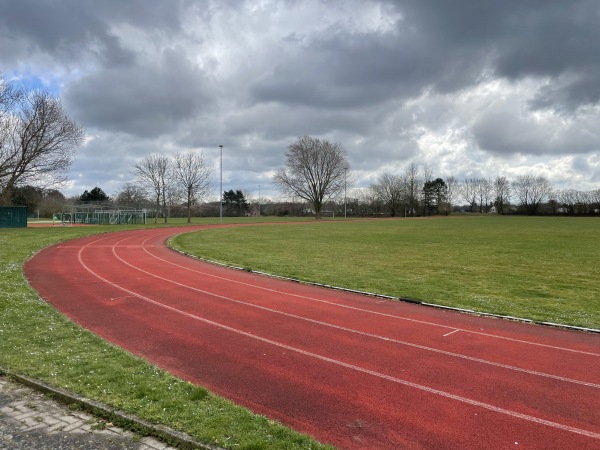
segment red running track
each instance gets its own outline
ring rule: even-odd
[[[85,328],[181,377],[205,387],[250,409],[341,448],[371,449],[380,448],[489,448],[600,449],[600,336],[450,312],[407,303],[390,301],[273,279],[196,261],[168,249],[164,243],[171,235],[203,228],[191,227],[121,232],[83,238],[47,248],[28,261],[24,270],[33,287],[50,303]]]

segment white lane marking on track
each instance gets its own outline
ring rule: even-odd
[[[449,332],[443,335],[443,337],[446,337],[460,331],[461,330],[457,329],[456,330]]]
[[[557,380],[594,388],[600,388],[599,384],[574,379],[504,364],[456,353],[399,340],[379,335],[363,332],[353,329],[289,313],[235,299],[190,286],[146,271],[122,259],[116,252],[117,245],[112,250],[113,255],[119,260],[130,267],[140,272],[187,289],[231,302],[281,315],[340,330],[393,343],[462,359],[501,368],[528,374]],[[451,334],[461,330],[455,329]]]
[[[144,301],[154,305],[233,333],[241,335],[281,348],[336,365],[370,375],[405,386],[481,408],[538,424],[600,440],[600,434],[590,431],[558,423],[510,410],[429,387],[367,369],[307,351],[265,338],[186,312],[151,299],[114,283],[102,277],[87,266],[80,257],[85,246],[78,251],[78,261],[87,271],[102,281],[114,287],[130,294]]]
[[[167,260],[159,257],[151,253],[145,248],[144,244],[142,244],[144,251],[149,255],[159,260],[180,268],[206,276],[266,291],[330,305],[386,317],[444,328],[453,330],[457,329],[456,327],[390,314],[374,311],[367,309],[350,306],[311,297],[268,288],[212,274],[202,271],[193,269]],[[499,339],[547,348],[599,357],[599,353],[590,352],[529,341],[466,329],[459,328],[458,330],[463,332]],[[156,248],[156,244],[148,247]]]

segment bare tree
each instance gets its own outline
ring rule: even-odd
[[[595,213],[600,213],[600,188],[590,191],[590,196],[593,210],[591,211]]]
[[[357,188],[353,189],[352,194],[356,202],[356,215],[366,216],[375,214],[380,212],[381,208],[381,201],[371,187],[367,188]]]
[[[297,196],[311,203],[314,209],[317,219],[321,219],[321,210],[324,202],[341,192],[344,187],[345,174],[349,167],[347,159],[347,152],[341,144],[306,136],[299,138],[289,146],[286,155],[286,167],[280,169],[275,173],[274,181],[285,193]]]
[[[211,167],[207,166],[202,152],[189,152],[185,153],[177,153],[174,158],[173,176],[176,184],[182,192],[185,199],[187,210],[187,222],[191,223],[191,207],[201,198],[207,195],[210,191],[213,172]]]
[[[581,214],[587,214],[591,212],[591,206],[593,202],[593,197],[591,192],[585,191],[577,191],[576,198],[576,213]]]
[[[5,82],[2,74],[0,71],[0,113],[6,113],[10,110],[12,106],[23,98],[25,94],[24,90],[19,89],[14,86],[10,84]]]
[[[420,175],[419,167],[415,162],[411,162],[404,172],[404,180],[406,184],[406,205],[411,216],[414,216],[418,210],[419,204],[419,196],[422,190],[420,185],[422,179]]]
[[[468,203],[470,208],[470,212],[473,212],[477,201],[477,184],[478,182],[476,178],[466,178],[460,187],[461,198]]]
[[[377,183],[372,185],[371,189],[375,197],[376,197],[387,206],[391,217],[395,217],[398,213],[406,196],[406,187],[401,176],[388,173],[383,173],[378,178]]]
[[[83,143],[85,135],[84,130],[67,116],[59,99],[51,97],[48,93],[40,91],[24,94],[15,91],[7,92],[8,88],[2,87],[0,111],[0,190],[5,198],[9,196],[14,187],[26,184],[33,184],[43,187],[57,186],[66,179],[66,172],[73,162],[75,149]]]
[[[494,202],[496,210],[499,214],[505,214],[505,209],[509,202],[510,194],[510,181],[505,177],[497,176],[493,183],[493,194],[495,198]]]
[[[148,192],[152,194],[155,200],[155,206],[156,210],[154,223],[157,223],[158,212],[161,208],[161,201],[163,206],[164,222],[167,223],[168,214],[167,209],[167,196],[168,192],[170,161],[168,157],[158,154],[153,154],[147,156],[139,162],[135,163],[133,172],[141,184],[145,186]]]
[[[8,113],[11,107],[17,100],[18,95],[14,89],[9,85],[5,84],[0,73],[0,205],[1,203],[4,185],[4,178],[8,176],[9,170],[12,163],[12,156],[13,152],[10,146],[12,131],[15,126],[15,119],[12,115]]]
[[[420,177],[423,184],[428,181],[432,181],[434,176],[433,174],[434,172],[432,168],[428,165],[424,165],[420,171],[421,176]]]
[[[595,200],[593,191],[586,192],[573,189],[568,189],[554,192],[557,201],[564,210],[570,215],[577,214],[586,214],[593,213]]]
[[[593,211],[592,208],[593,200],[593,196],[591,191],[585,191],[575,190],[575,214],[588,214]]]
[[[481,213],[486,212],[489,204],[492,191],[492,185],[488,179],[484,178],[478,178],[474,180],[475,185],[476,195],[479,201],[479,212]]]
[[[52,217],[53,213],[63,210],[66,200],[65,196],[59,191],[55,189],[51,189],[44,192],[44,197],[40,203],[39,207],[39,211],[42,217]]]
[[[142,205],[148,203],[147,194],[145,190],[142,187],[135,183],[129,183],[125,184],[117,194],[116,199],[117,204],[138,209],[140,209]]]
[[[451,213],[457,194],[458,196],[459,183],[457,179],[453,176],[449,176],[446,180],[447,191],[447,195],[448,209]]]
[[[534,215],[538,213],[540,204],[552,193],[552,188],[550,182],[544,176],[537,176],[530,174],[519,175],[512,184],[513,190],[522,207],[528,215]]]
[[[560,207],[564,209],[570,215],[575,213],[576,195],[575,191],[571,189],[567,189],[558,191],[554,193],[557,201],[560,205]]]

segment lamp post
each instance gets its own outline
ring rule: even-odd
[[[347,194],[346,196],[347,188],[347,167],[345,167],[344,170],[344,215],[345,220],[347,217]]]
[[[258,186],[259,190],[258,205],[258,216],[260,217],[261,198],[261,192],[260,187],[261,189],[260,183]]]
[[[220,199],[220,223],[222,223],[223,216],[222,203],[223,189],[222,185],[223,171],[223,159],[222,154],[223,146],[219,144],[220,150],[220,193],[219,191]]]

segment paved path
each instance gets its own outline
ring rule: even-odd
[[[165,450],[173,448],[153,438],[139,436],[119,428],[82,411],[74,411],[36,391],[11,381],[5,377],[0,377],[0,449],[5,450],[150,450]]]
[[[369,449],[386,448],[489,448],[599,449],[600,441],[600,336],[474,316],[282,281],[202,263],[167,249],[163,243],[174,234],[202,228],[191,227],[121,232],[83,238],[44,249],[28,262],[24,272],[42,297],[86,328],[184,379],[202,385],[242,405],[341,448]]]

